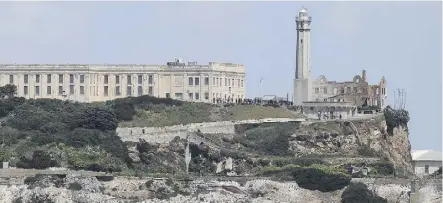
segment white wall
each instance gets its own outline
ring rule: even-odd
[[[442,166],[442,162],[440,161],[413,161],[413,165],[415,172],[415,174],[420,176],[425,175],[425,165],[428,165],[429,167],[429,174],[431,174],[437,170]]]

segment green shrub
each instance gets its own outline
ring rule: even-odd
[[[46,152],[39,150],[35,151],[34,152],[31,160],[29,160],[25,157],[21,157],[19,162],[17,163],[17,167],[21,168],[25,168],[27,169],[31,168],[38,169],[45,169],[50,167],[54,167],[58,165],[55,160],[52,159]]]
[[[112,176],[96,176],[96,178],[97,180],[106,182],[114,180],[114,177]]]
[[[247,147],[250,147],[265,155],[275,155],[277,156],[288,155],[292,154],[288,151],[289,145],[289,140],[291,136],[293,131],[297,128],[298,124],[290,123],[286,123],[272,124],[265,123],[261,124],[253,125],[248,125],[241,127],[237,127],[239,131],[245,130],[246,137],[242,138],[238,136],[234,137],[234,141],[242,144]],[[239,128],[244,128],[240,130]]]
[[[78,191],[82,189],[82,188],[81,184],[77,182],[72,182],[74,183],[70,183],[68,187],[69,190],[73,190]]]
[[[351,177],[342,173],[338,173],[336,172],[323,170],[319,168],[295,168],[292,173],[296,182],[300,187],[311,190],[318,190],[322,192],[329,192],[342,189],[348,185],[351,181]]]
[[[326,164],[326,162],[319,158],[284,158],[286,159],[280,158],[282,159],[276,159],[272,160],[272,164],[279,167],[282,167],[290,164],[297,165],[305,167],[306,166],[310,166],[316,164]]]
[[[372,163],[368,165],[371,169],[371,172],[369,173],[380,175],[386,176],[389,175],[393,175],[395,172],[395,168],[393,164],[389,162],[385,161],[386,162],[380,162]]]
[[[368,189],[367,185],[366,185],[362,183],[351,183],[344,191],[341,196],[341,203],[385,203],[389,202],[387,200],[383,198],[378,196]]]
[[[150,188],[152,185],[154,181],[153,180],[149,180],[145,182],[145,184],[146,188]]]

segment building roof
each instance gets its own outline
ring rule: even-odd
[[[412,156],[412,160],[415,161],[442,161],[442,153],[441,151],[433,150],[413,150],[411,154]]]
[[[275,95],[265,95],[260,99],[265,100],[273,100],[277,98],[277,96]]]

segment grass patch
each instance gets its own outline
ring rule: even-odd
[[[284,108],[265,107],[257,105],[240,105],[225,107],[204,103],[199,103],[183,102],[179,105],[173,105],[173,106],[162,104],[134,105],[135,111],[136,112],[132,119],[128,119],[120,122],[118,127],[155,127],[194,123],[209,122],[221,121],[242,120],[272,118],[298,118],[301,117]]]

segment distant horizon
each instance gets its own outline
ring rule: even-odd
[[[292,95],[292,85],[295,72],[295,56],[296,34],[295,17],[303,5],[312,17],[311,44],[312,79],[325,75],[329,80],[349,81],[363,70],[367,71],[368,84],[377,84],[384,75],[387,81],[388,103],[393,107],[394,99],[393,91],[398,88],[407,90],[406,109],[410,112],[409,137],[413,149],[442,149],[441,113],[442,37],[442,2],[314,2],[118,2],[17,2],[0,2],[1,42],[4,48],[0,52],[0,64],[40,64],[49,62],[56,64],[163,64],[177,57],[187,61],[196,61],[200,64],[206,64],[211,61],[227,63],[244,64],[246,71],[246,97],[251,98],[261,94],[259,78],[263,78],[263,95]]]

